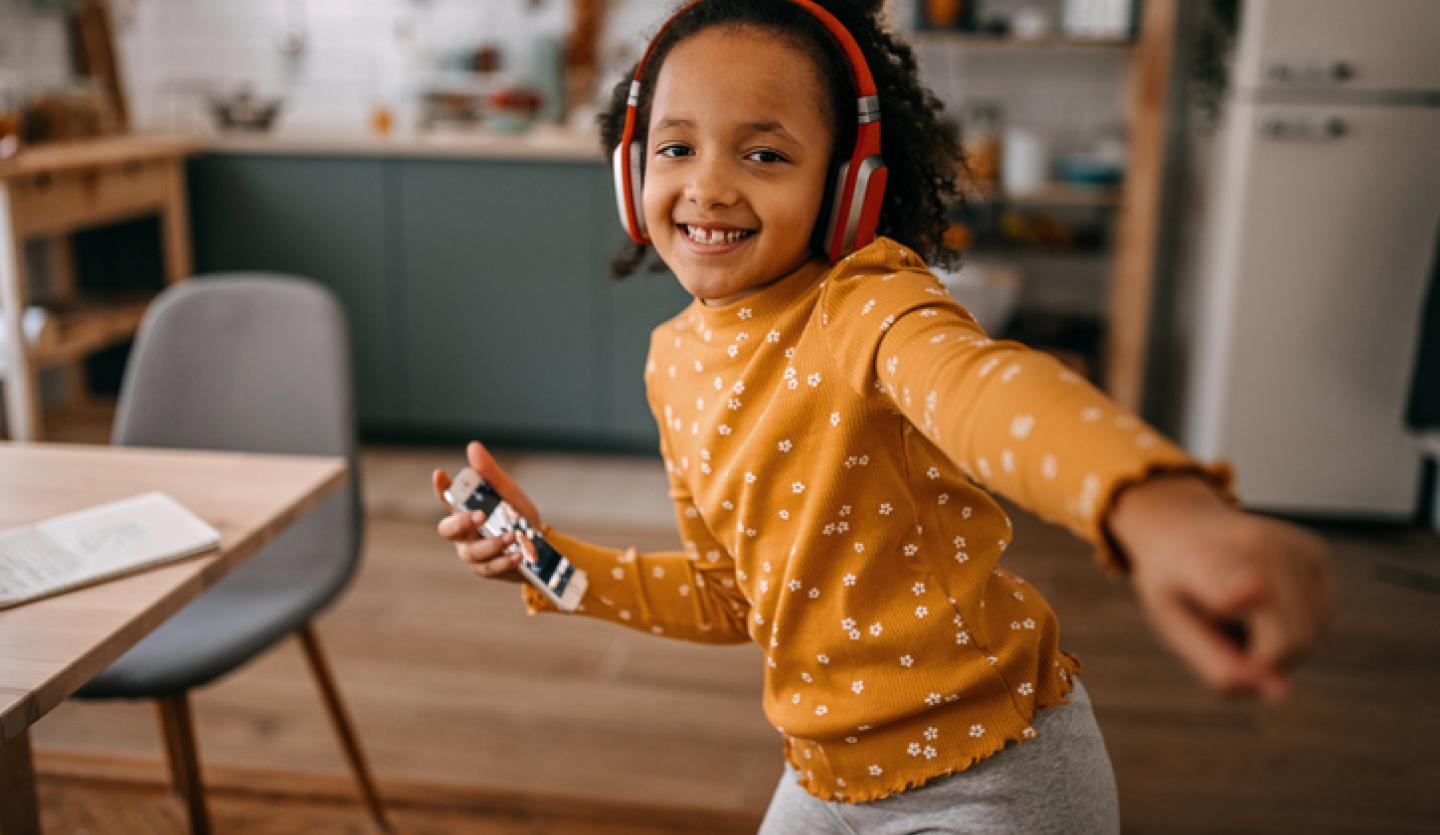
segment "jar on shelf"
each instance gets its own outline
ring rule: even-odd
[[[987,200],[996,194],[999,186],[1002,136],[1002,107],[998,102],[987,100],[976,100],[966,106],[962,120],[961,136],[963,149],[972,180],[972,184],[979,198]]]
[[[0,87],[0,159],[5,159],[18,154],[21,148],[23,99],[19,91]]]
[[[935,30],[956,30],[971,31],[975,29],[976,21],[976,0],[917,0],[918,6],[917,22],[922,29]]]

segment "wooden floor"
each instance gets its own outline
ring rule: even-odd
[[[364,566],[349,592],[317,625],[384,792],[408,803],[398,817],[407,832],[600,832],[577,819],[541,820],[534,811],[555,796],[571,797],[584,809],[650,810],[651,822],[690,821],[698,809],[715,815],[712,831],[745,831],[759,820],[780,772],[780,744],[760,712],[760,657],[755,647],[707,647],[663,640],[585,619],[526,618],[513,586],[478,580],[466,573],[432,531],[440,512],[427,488],[431,466],[457,467],[458,449],[368,448],[363,466],[369,517]],[[1323,530],[1333,545],[1341,602],[1337,632],[1298,677],[1298,698],[1283,710],[1227,702],[1204,693],[1152,637],[1128,590],[1092,568],[1088,548],[1068,535],[1018,514],[1016,542],[1005,563],[1041,588],[1061,617],[1064,646],[1078,654],[1117,773],[1126,832],[1440,832],[1440,710],[1440,541],[1430,532],[1378,528]],[[259,801],[245,783],[216,802],[224,831],[362,831],[363,811],[344,803],[344,763],[293,640],[195,697],[201,755],[211,775],[268,775],[269,784],[300,788],[327,780],[311,805]],[[148,814],[179,815],[153,784],[112,779],[75,763],[159,761],[158,734],[149,704],[67,702],[34,727],[49,832],[175,832],[140,822]],[[501,458],[556,526],[598,542],[654,548],[676,544],[661,468],[655,459],[512,453]],[[99,823],[66,815],[88,796],[134,812]],[[492,802],[508,796],[527,817]],[[417,796],[450,798],[430,809]],[[269,829],[253,824],[267,813],[276,819]]]
[[[390,780],[386,784],[386,814],[393,831],[407,835],[747,835],[757,828],[757,816],[719,813],[705,808],[657,810],[650,805],[581,801],[562,795],[489,791],[478,787],[439,786]],[[39,758],[39,767],[46,776],[40,789],[45,833],[124,833],[128,835],[184,835],[189,829],[181,805],[169,795],[167,775],[157,762],[52,753]],[[219,766],[208,769],[207,799],[213,830],[218,835],[368,835],[379,831],[353,799],[353,785],[345,777]]]

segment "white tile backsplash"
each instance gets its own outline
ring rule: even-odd
[[[1052,148],[1063,149],[1088,144],[1099,134],[1120,124],[1125,116],[1128,70],[1125,53],[1108,51],[1014,51],[968,50],[954,43],[928,41],[915,48],[923,79],[955,119],[962,115],[967,102],[990,99],[1001,104],[1005,124],[1027,128],[1040,134]]]
[[[207,88],[232,89],[246,83],[263,95],[283,95],[287,100],[280,129],[362,130],[377,98],[404,85],[403,66],[429,66],[441,54],[487,42],[502,44],[509,66],[528,67],[530,42],[533,35],[562,33],[568,28],[569,0],[544,0],[533,10],[531,0],[117,0],[113,3],[117,48],[135,126],[141,130],[206,129],[210,123],[199,91]],[[69,59],[65,15],[35,7],[33,0],[0,0],[0,85],[30,90],[59,87],[69,82]],[[298,60],[287,59],[281,49],[288,35],[301,34],[306,48]],[[408,58],[402,52],[408,43],[416,54]]]
[[[280,130],[364,130],[375,102],[404,86],[405,66],[430,65],[436,56],[487,41],[504,43],[511,66],[525,66],[530,33],[563,32],[568,26],[569,0],[546,0],[536,12],[527,0],[124,0],[115,5],[118,46],[135,124],[141,129],[207,129],[211,123],[197,91],[206,87],[233,89],[248,82],[260,94],[286,97]],[[1055,150],[1082,145],[1124,120],[1127,68],[1123,53],[1102,51],[1024,52],[969,51],[953,43],[930,41],[916,48],[923,78],[956,117],[970,100],[993,99],[1003,106],[1005,123],[1035,130]],[[14,79],[31,86],[64,83],[69,59],[63,15],[37,10],[30,0],[0,0],[0,83]],[[673,3],[667,0],[612,0],[607,11],[600,55],[611,76],[635,57]],[[290,32],[302,33],[306,49],[299,60],[287,61],[280,46]],[[1009,12],[1005,0],[989,0],[985,12]],[[406,58],[404,32],[421,56]],[[1058,15],[1059,3],[1052,0],[1045,9]]]
[[[65,18],[61,14],[34,9],[31,0],[0,0],[0,87],[27,88],[61,86],[67,82],[69,60]]]

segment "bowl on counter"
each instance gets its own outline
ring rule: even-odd
[[[971,313],[988,334],[995,336],[1001,335],[1013,318],[1023,286],[1023,273],[1016,265],[1002,262],[971,259],[967,258],[959,270],[951,271],[937,267],[931,268],[952,298]]]
[[[209,108],[218,128],[224,131],[239,131],[262,132],[270,130],[280,112],[284,100],[278,97],[259,97],[246,87],[234,93],[225,95],[212,95],[208,97]]]
[[[1073,185],[1084,186],[1112,186],[1120,183],[1124,178],[1124,161],[1105,154],[1097,153],[1075,153],[1057,157],[1054,164],[1056,177],[1062,182]]]
[[[489,97],[489,108],[484,121],[485,128],[494,132],[515,134],[528,130],[534,123],[542,102],[541,93],[529,89],[516,87],[499,89]]]

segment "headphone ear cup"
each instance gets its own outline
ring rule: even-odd
[[[627,208],[631,203],[628,186],[629,180],[628,173],[625,169],[624,143],[616,146],[612,154],[612,171],[617,210],[620,222],[627,234],[633,238],[636,230],[632,227],[630,213]]]
[[[639,235],[639,242],[649,243],[648,230],[645,219],[643,201],[643,147],[641,142],[633,140],[629,147],[630,155],[629,164],[631,188],[630,195]]]
[[[857,178],[856,188],[863,191],[857,218],[854,224],[855,234],[851,251],[863,248],[875,240],[888,177],[888,169],[879,157],[872,156],[866,159]]]
[[[649,244],[644,218],[642,195],[643,180],[640,166],[642,149],[640,143],[633,142],[617,146],[612,156],[612,172],[614,177],[617,208],[622,227],[636,244]]]
[[[866,246],[874,240],[888,176],[884,161],[878,156],[872,155],[861,159],[854,173],[854,183],[837,199],[834,222],[827,254],[832,263]]]

